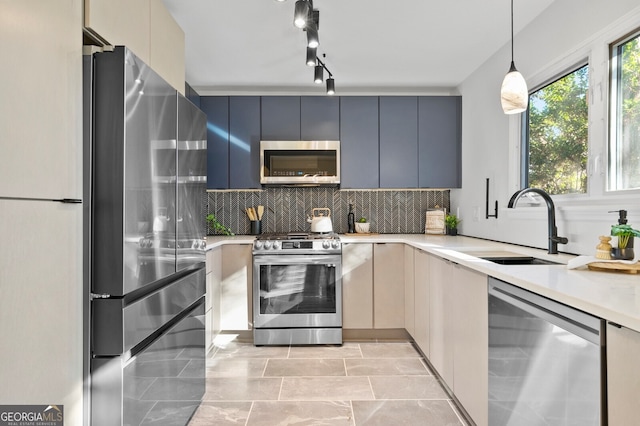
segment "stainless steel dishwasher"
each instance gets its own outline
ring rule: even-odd
[[[489,422],[491,426],[511,425],[515,426],[540,425],[606,425],[606,389],[604,349],[604,321],[593,316],[491,277],[489,277]]]

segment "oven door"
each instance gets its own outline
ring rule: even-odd
[[[321,327],[342,327],[341,255],[254,255],[253,291],[254,317],[254,328],[298,328]]]

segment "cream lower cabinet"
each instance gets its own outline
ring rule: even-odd
[[[478,426],[488,426],[488,276],[458,265],[454,264],[452,270],[453,277],[450,282],[451,286],[453,306],[451,320],[453,327],[453,390],[455,395]]]
[[[213,341],[222,328],[220,323],[221,315],[220,309],[221,305],[222,262],[222,247],[217,247],[208,251],[206,255],[206,299],[205,328],[206,332],[205,339],[207,353],[212,347]]]
[[[429,260],[430,256],[427,253],[414,248],[414,295],[413,299],[414,311],[414,332],[412,336],[424,355],[429,356],[430,345],[429,342],[430,307],[429,280]]]
[[[374,260],[373,267],[374,287],[374,329],[400,329],[405,328],[405,296],[404,263],[404,244],[390,243],[379,243],[374,245]]]
[[[414,254],[417,250],[407,244],[404,247],[404,301],[405,299],[404,310],[405,316],[404,320],[405,328],[409,334],[415,338],[415,279]]]
[[[342,277],[343,297],[343,327],[347,329],[373,329],[373,244],[348,243],[343,245],[342,250],[342,269],[343,273]]]
[[[220,326],[222,330],[251,330],[253,321],[252,298],[252,244],[230,244],[222,246],[222,272],[221,287]]]
[[[640,333],[624,327],[607,324],[606,331],[607,377],[608,425],[625,425],[638,424],[640,416],[640,407],[638,400],[640,393],[640,365],[637,360],[640,353]]]
[[[429,274],[429,352],[428,356],[431,363],[449,387],[453,390],[454,346],[453,309],[454,300],[451,285],[453,264],[436,256],[429,255]]]

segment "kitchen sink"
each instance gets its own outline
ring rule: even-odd
[[[504,265],[559,265],[562,263],[526,256],[517,257],[511,256],[505,257],[480,257],[483,259],[488,260],[492,262]]]

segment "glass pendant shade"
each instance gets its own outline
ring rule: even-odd
[[[334,95],[335,93],[335,82],[333,78],[331,77],[326,80],[326,84],[327,92],[326,90],[327,95]]]
[[[515,114],[523,112],[527,109],[529,96],[526,82],[521,73],[517,71],[512,60],[510,69],[503,81],[501,89],[501,103],[504,114]]]
[[[323,69],[322,65],[317,65],[315,66],[314,77],[314,82],[317,84],[321,84],[323,81]]]
[[[307,25],[307,21],[309,14],[309,3],[305,0],[297,0],[295,4],[294,11],[294,26],[299,28],[303,28]]]

